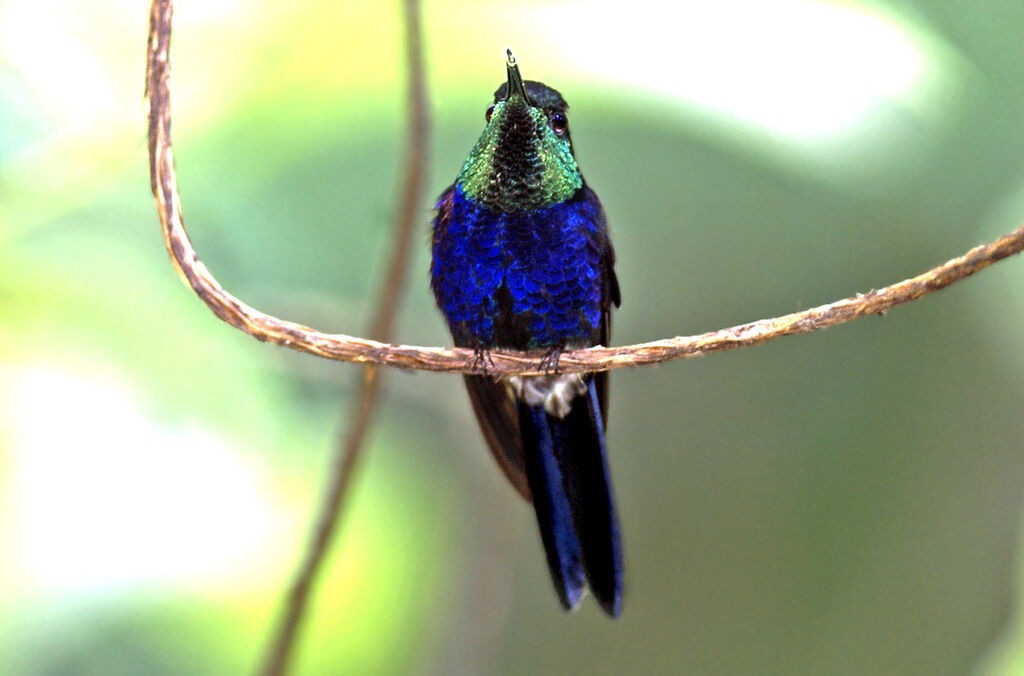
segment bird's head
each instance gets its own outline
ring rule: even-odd
[[[568,105],[557,91],[539,82],[523,80],[516,60],[511,50],[507,50],[507,80],[495,92],[493,104],[486,111],[486,126],[460,173],[457,182],[468,197],[493,211],[512,212],[538,209],[567,200],[581,187],[583,182],[573,152],[566,113]]]

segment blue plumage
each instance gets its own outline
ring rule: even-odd
[[[602,276],[606,244],[604,219],[598,199],[589,188],[583,187],[576,198],[538,210],[508,213],[495,212],[474,204],[456,184],[439,199],[433,247],[432,288],[454,334],[475,347],[495,347],[496,331],[509,311],[528,337],[521,349],[594,342],[601,327],[603,283]],[[497,291],[504,286],[508,293],[511,307],[500,306]]]
[[[559,93],[537,82],[523,82],[509,52],[508,83],[497,90],[485,130],[455,182],[439,197],[433,231],[431,287],[458,346],[480,349],[549,349],[608,344],[612,306],[619,305],[619,289],[613,268],[614,258],[600,201],[583,180],[575,161],[565,115],[567,105]],[[533,504],[552,579],[563,607],[574,608],[589,587],[605,612],[615,617],[621,612],[623,581],[622,549],[606,454],[607,373],[550,375],[496,379],[485,376],[464,377],[476,418],[500,467],[520,494]]]

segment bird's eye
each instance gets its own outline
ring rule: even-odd
[[[486,110],[485,115],[485,119],[489,122],[492,116],[494,109],[494,105],[492,105]]]
[[[559,136],[563,135],[567,130],[568,124],[566,116],[564,114],[555,112],[549,117],[549,123],[552,130]]]

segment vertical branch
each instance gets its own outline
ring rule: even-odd
[[[339,439],[331,478],[322,502],[314,531],[301,564],[292,581],[283,612],[269,645],[260,673],[266,676],[278,676],[286,673],[313,586],[325,556],[333,540],[371,418],[380,393],[382,375],[377,365],[370,364],[364,369],[346,433]],[[395,224],[390,261],[380,287],[370,328],[370,337],[381,342],[390,342],[406,277],[413,234],[418,223],[426,172],[428,117],[419,0],[403,0],[408,88],[407,117],[410,130],[405,160],[405,172]]]

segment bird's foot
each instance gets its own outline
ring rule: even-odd
[[[488,348],[479,345],[474,348],[473,368],[480,368],[485,376],[489,375],[488,367],[494,368],[495,366]]]
[[[540,362],[539,366],[539,370],[548,374],[556,374],[560,358],[565,348],[562,344],[548,348]]]

